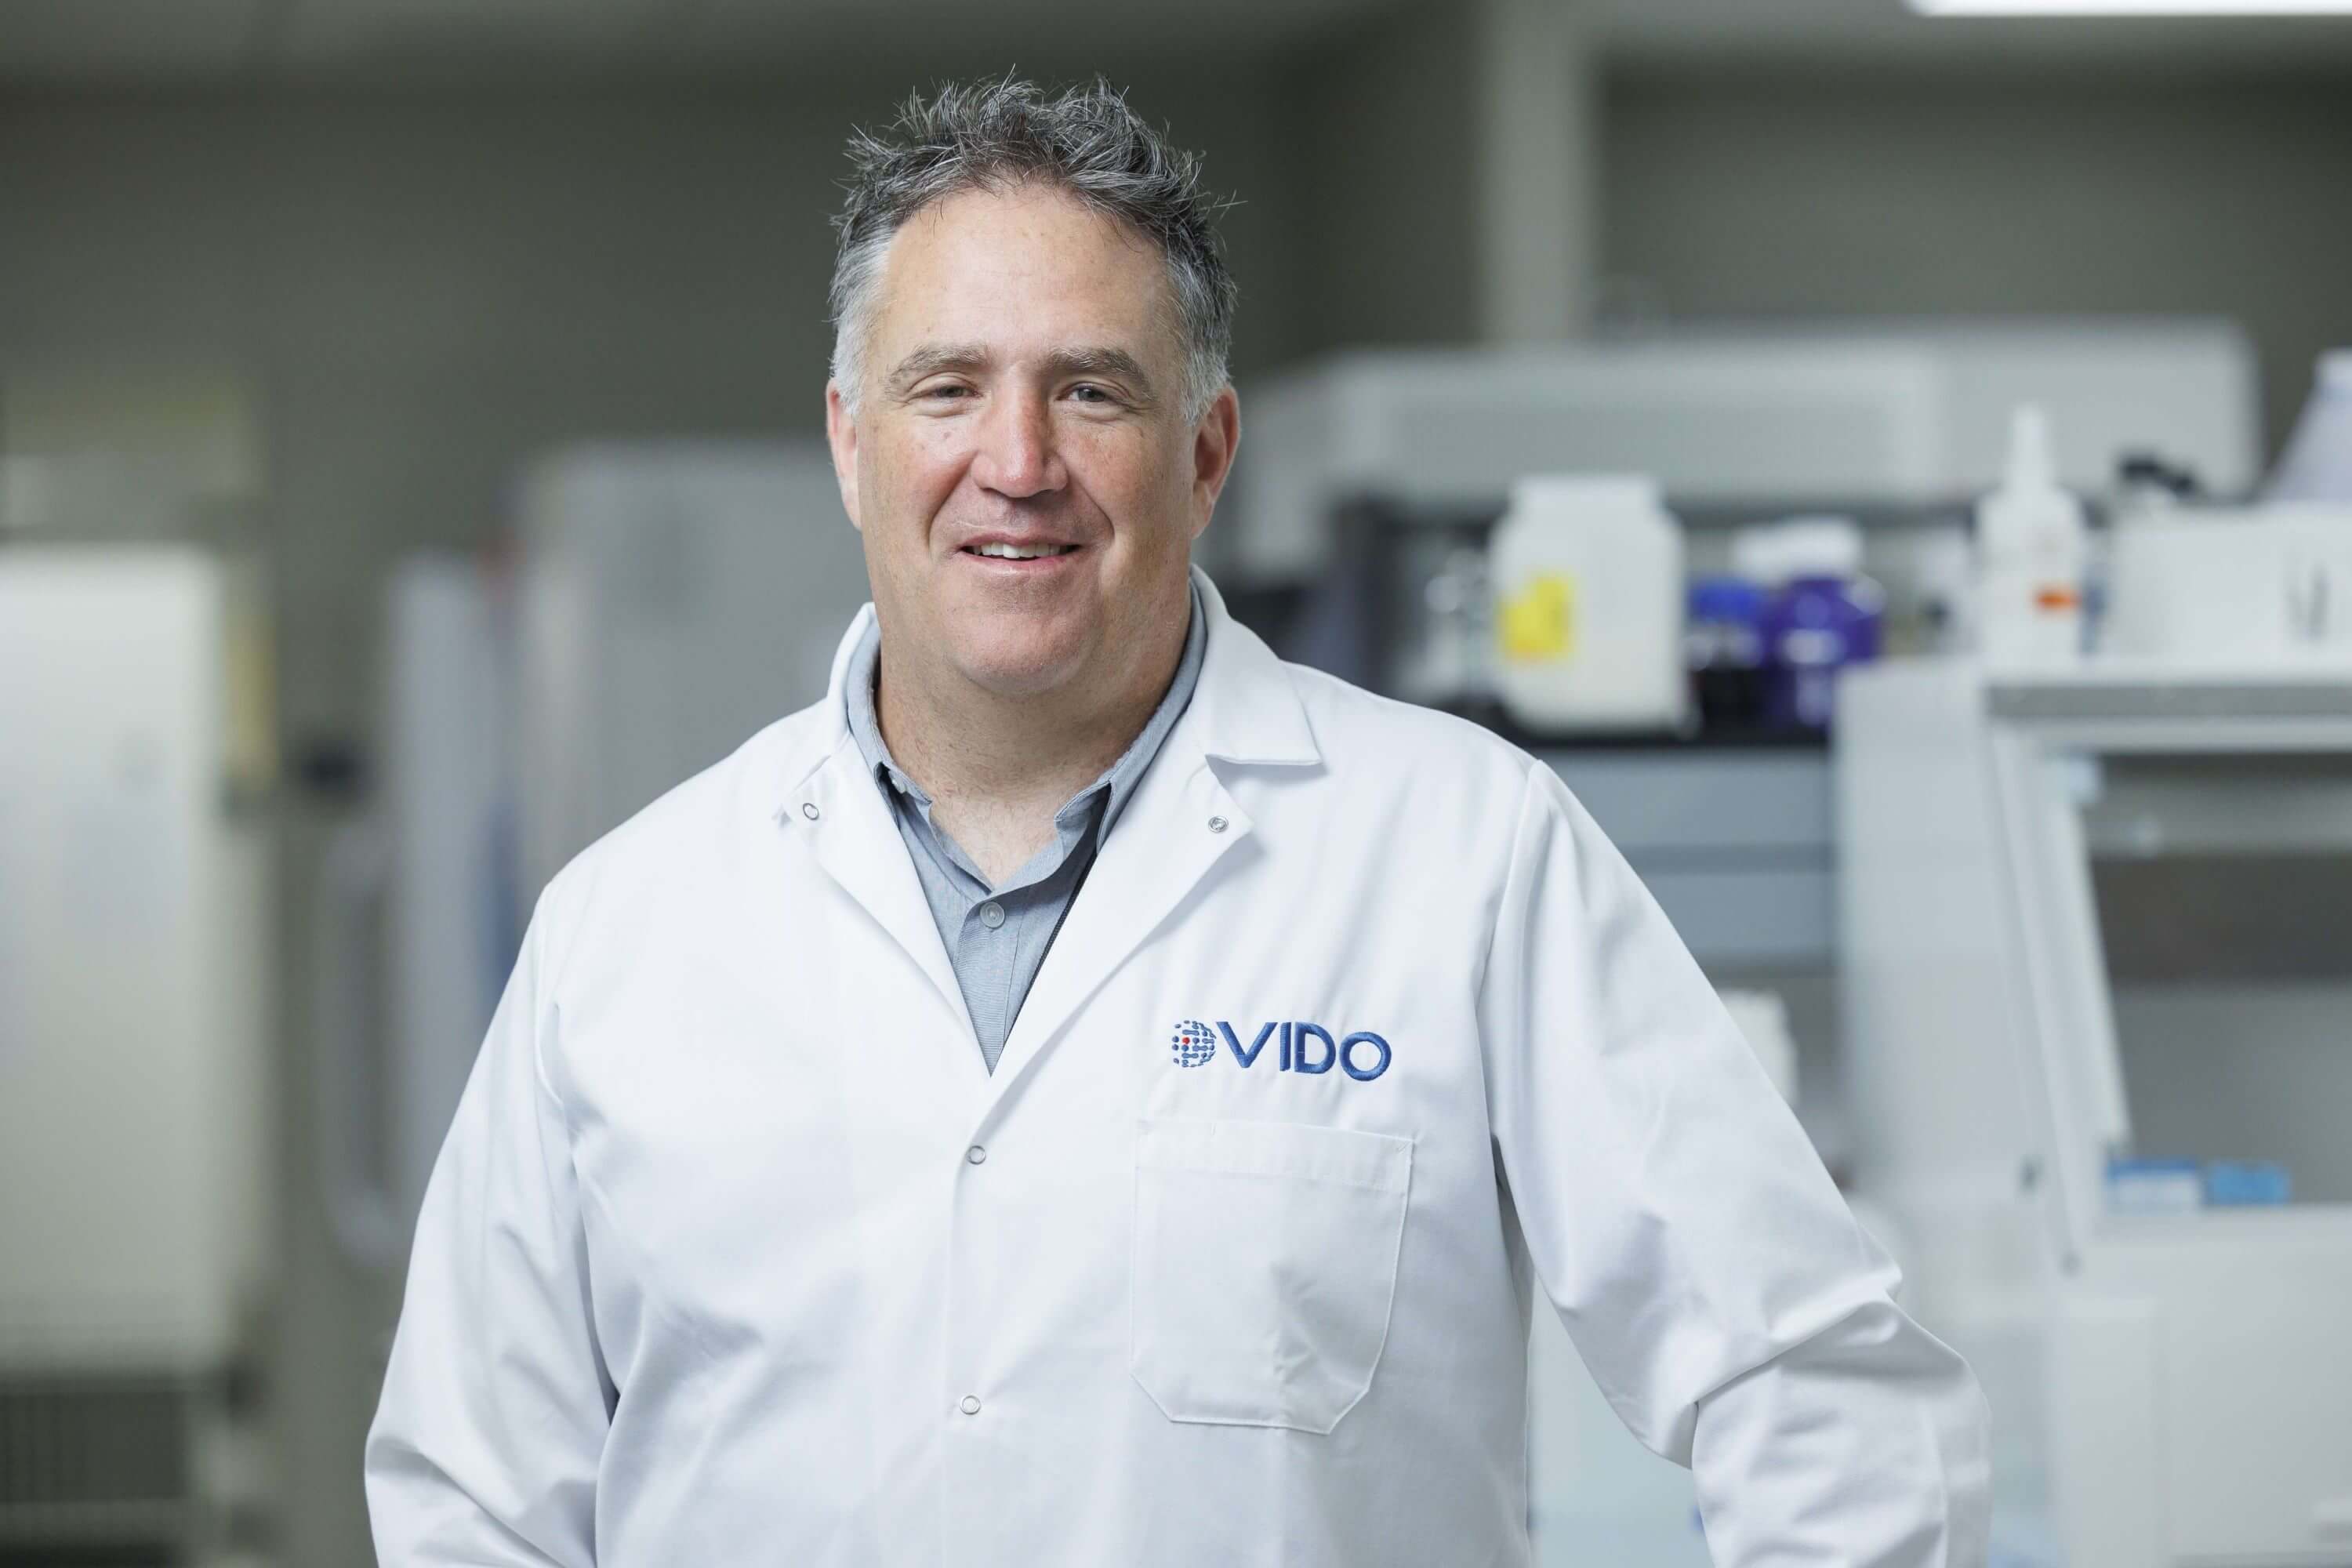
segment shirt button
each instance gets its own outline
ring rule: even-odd
[[[1221,834],[1227,830],[1229,824],[1226,818],[1221,816],[1213,816],[1207,819],[1207,826],[1211,832]]]
[[[984,1146],[975,1145],[968,1149],[966,1157],[969,1163],[978,1165],[983,1163],[988,1156]]]
[[[979,1414],[982,1403],[974,1395],[965,1395],[960,1403],[959,1408],[968,1415]]]
[[[1001,927],[1004,921],[1005,916],[1003,906],[993,900],[982,905],[979,912],[982,923],[992,930]]]

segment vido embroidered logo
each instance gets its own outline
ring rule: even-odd
[[[1216,1057],[1220,1037],[1239,1068],[1251,1068],[1277,1039],[1271,1058],[1277,1072],[1318,1075],[1339,1068],[1349,1079],[1366,1083],[1385,1074],[1394,1057],[1389,1041],[1376,1032],[1356,1031],[1339,1038],[1319,1024],[1305,1021],[1269,1021],[1261,1025],[1246,1047],[1230,1021],[1218,1020],[1213,1027],[1197,1019],[1184,1019],[1176,1024],[1171,1039],[1174,1059],[1179,1068],[1204,1067]]]
[[[1175,1027],[1172,1041],[1174,1059],[1182,1068],[1200,1067],[1213,1058],[1217,1047],[1217,1037],[1205,1023],[1187,1018]]]

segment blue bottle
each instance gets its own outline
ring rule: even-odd
[[[1704,729],[1752,729],[1764,721],[1766,707],[1765,589],[1744,577],[1724,575],[1696,578],[1689,585],[1686,604],[1685,663],[1690,674],[1692,707]]]

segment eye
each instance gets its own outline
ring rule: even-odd
[[[935,384],[922,389],[919,395],[924,401],[944,401],[958,400],[970,395],[970,388],[959,384],[947,383]]]
[[[1094,384],[1079,384],[1071,389],[1071,396],[1082,404],[1095,406],[1108,407],[1118,405],[1119,400],[1108,390]]]

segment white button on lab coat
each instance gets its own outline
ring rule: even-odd
[[[1985,1552],[1984,1412],[1966,1367],[1892,1304],[1893,1269],[1854,1226],[1798,1128],[1656,908],[1552,773],[1481,731],[1278,662],[1202,583],[1209,641],[1199,689],[1092,870],[990,1076],[906,849],[844,723],[840,659],[826,700],[771,727],[585,852],[546,889],[430,1186],[366,1473],[377,1548],[387,1565],[1226,1565],[1450,1568],[1528,1563],[1525,1373],[1531,1290],[1558,1310],[1611,1405],[1651,1448],[1692,1465],[1717,1563],[1963,1565]]]

